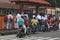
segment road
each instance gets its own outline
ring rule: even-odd
[[[16,37],[15,33],[14,35],[10,35],[0,36],[0,40],[60,40],[60,30],[56,31],[48,32],[41,32],[34,34],[32,34],[23,38],[20,38]]]

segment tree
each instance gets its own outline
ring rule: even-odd
[[[60,0],[45,0],[48,1],[50,4],[50,6],[55,7],[60,7]]]

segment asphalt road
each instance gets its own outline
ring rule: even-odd
[[[20,38],[16,37],[16,34],[12,35],[10,35],[0,36],[0,40],[60,40],[60,30],[56,31],[48,32],[41,32],[34,34],[32,34],[23,38]]]

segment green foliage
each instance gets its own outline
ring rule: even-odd
[[[45,0],[48,1],[50,4],[50,6],[57,7],[59,7],[60,9],[60,0]]]

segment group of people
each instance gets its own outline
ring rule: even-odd
[[[26,33],[26,26],[28,25],[28,19],[27,16],[25,16],[22,14],[19,13],[16,16],[13,16],[10,12],[9,14],[5,15],[4,20],[3,20],[4,26],[3,27],[5,27],[6,29],[12,29],[13,26],[15,27],[13,29],[19,29],[20,27],[23,27],[25,29],[25,33]],[[13,23],[13,22],[15,22]],[[14,25],[13,25],[14,24]]]
[[[33,20],[32,18],[31,22],[34,27],[35,24],[36,28],[34,28],[40,31],[47,31],[45,30],[49,31],[54,28],[56,30],[58,28],[56,24],[55,26],[55,24],[57,21],[55,16],[49,15],[42,15],[38,14],[37,16],[33,15]],[[43,28],[43,26],[44,26],[44,27]]]
[[[52,27],[57,26],[55,24],[56,20],[57,21],[55,16],[49,15],[39,15],[41,14],[33,15],[32,18],[33,19],[30,19],[30,23],[28,19],[29,19],[26,15],[25,17],[24,14],[21,14],[19,13],[14,17],[13,16],[10,12],[8,15],[5,15],[4,20],[5,25],[7,29],[11,29],[12,27],[12,22],[14,18],[14,21],[14,28],[17,29],[21,28],[22,26],[25,30],[24,29],[25,34],[27,31],[27,27],[30,27],[28,26],[31,22],[32,27],[31,25],[31,28],[35,30],[33,31],[40,31],[47,30],[51,30]],[[44,28],[43,26],[44,24]],[[54,27],[56,28],[58,27]]]

